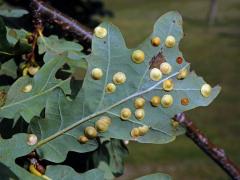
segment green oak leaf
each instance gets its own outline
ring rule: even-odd
[[[12,55],[11,52],[7,52],[10,51],[11,46],[9,42],[7,41],[6,34],[7,33],[6,30],[5,25],[2,19],[0,17],[0,42],[1,40],[0,47],[0,55],[10,55],[8,56]]]
[[[168,175],[161,173],[157,173],[149,175],[148,175],[135,179],[138,180],[171,180],[172,178]]]
[[[7,176],[13,177],[13,179],[16,175],[19,179],[30,180],[34,179],[38,180],[42,180],[42,178],[37,177],[31,174],[23,168],[16,164],[15,161],[16,158],[23,156],[31,152],[34,148],[33,146],[29,146],[27,143],[28,134],[16,134],[10,139],[0,139],[0,161],[5,168],[8,168],[10,173],[4,174]],[[5,172],[2,172],[0,174],[2,174]]]
[[[112,139],[108,140],[104,140],[96,151],[93,153],[92,160],[96,168],[96,166],[97,166],[103,161],[107,163],[112,173],[117,177],[123,174],[124,168],[124,157],[125,159],[128,154],[128,151],[126,147],[122,141],[120,140],[115,139]]]
[[[1,9],[0,12],[0,16],[15,18],[22,17],[24,15],[28,14],[28,11],[23,9],[13,9],[7,8],[9,9],[3,8],[5,9]]]
[[[77,141],[78,135],[79,137],[79,133],[76,129],[76,131],[71,133],[72,134],[67,133],[63,134],[60,138],[55,139],[44,146],[37,149],[38,154],[44,159],[48,159],[49,161],[58,162],[58,163],[64,161],[69,150],[81,153],[87,152],[95,150],[98,146],[97,140],[91,140],[86,144],[81,144]],[[59,131],[59,129],[62,129],[63,123],[63,118],[61,110],[62,108],[61,99],[64,95],[60,89],[56,89],[56,90],[52,92],[47,100],[46,105],[45,115],[45,119],[37,118],[33,119],[30,124],[31,130],[33,132],[37,135],[39,139],[44,139],[53,134]],[[45,128],[48,131],[44,131]]]
[[[11,59],[7,61],[2,64],[0,64],[0,75],[6,75],[12,77],[14,80],[17,76],[17,66],[13,59]]]
[[[18,41],[15,41],[13,45],[11,41],[9,43],[7,36],[7,31],[4,23],[2,19],[0,17],[0,42],[1,40],[0,47],[0,53],[1,57],[0,60],[5,59],[9,59],[14,56],[17,55],[21,55],[31,51],[31,47],[28,43],[26,38],[22,39],[18,39]],[[17,31],[16,29],[15,31]]]
[[[93,169],[81,174],[75,172],[71,167],[61,165],[58,165],[54,166],[49,166],[47,167],[46,176],[52,179],[57,180],[103,180],[104,178],[104,174],[102,170],[98,169]]]
[[[9,43],[11,44],[15,44],[19,41],[25,41],[28,39],[26,39],[28,35],[29,35],[31,34],[27,31],[23,29],[18,29],[6,27],[7,31],[7,36],[6,36]]]
[[[104,172],[104,179],[106,180],[110,180],[114,179],[114,174],[113,176],[112,171],[107,163],[103,161],[100,161],[98,167],[100,169]]]
[[[128,49],[120,32],[116,27],[108,23],[103,23],[99,25],[107,30],[107,36],[103,38],[93,37],[92,44],[92,53],[85,57],[88,63],[88,68],[82,88],[74,100],[70,100],[64,96],[63,92],[56,91],[59,95],[59,101],[58,110],[54,112],[57,114],[55,120],[51,119],[51,126],[48,126],[49,121],[38,121],[39,127],[46,127],[43,129],[37,128],[42,132],[36,132],[33,127],[33,133],[40,134],[48,134],[38,142],[37,148],[47,147],[48,143],[56,140],[67,134],[71,135],[77,139],[79,136],[84,134],[84,129],[88,126],[94,126],[96,121],[103,116],[107,116],[111,118],[112,122],[107,132],[98,132],[100,137],[137,141],[143,143],[152,143],[159,144],[171,142],[176,138],[176,136],[183,133],[184,129],[180,127],[177,128],[172,126],[172,118],[178,113],[195,108],[199,106],[208,106],[218,94],[221,87],[213,87],[210,97],[202,97],[200,90],[202,85],[206,83],[203,79],[192,72],[183,80],[178,80],[176,77],[182,69],[187,68],[189,71],[189,65],[184,59],[182,65],[176,62],[177,57],[182,57],[182,53],[178,50],[180,41],[183,36],[182,25],[182,19],[178,12],[169,12],[159,18],[154,26],[154,31],[144,42],[134,49]],[[152,81],[149,77],[149,72],[153,63],[153,59],[160,58],[172,65],[172,72],[168,75],[164,75],[160,81]],[[153,107],[149,102],[152,96],[158,96],[162,97],[167,94],[172,95],[174,101],[171,107],[165,108],[161,106],[157,107]],[[118,72],[122,72],[126,74],[127,79],[124,84],[118,85],[114,93],[106,93],[105,88],[108,83],[112,83],[113,75]],[[134,101],[137,97],[141,97],[145,98],[146,102],[144,107],[145,111],[145,118],[141,121],[136,119],[134,115],[135,108]],[[141,49],[145,54],[145,59],[143,63],[139,64],[134,63],[131,57],[134,50]],[[137,128],[144,125],[149,127],[149,131],[143,136],[136,138],[131,136],[131,132],[133,128]],[[174,89],[168,93],[162,89],[162,83],[168,79],[172,79],[174,83]],[[176,40],[176,45],[172,48],[166,48],[164,42],[168,35],[174,36]],[[94,80],[91,75],[92,68],[100,68],[103,72],[103,77],[99,80]],[[120,117],[120,113],[123,108],[129,108],[132,112],[132,116],[127,120],[123,121]],[[151,45],[151,38],[157,36],[162,40],[161,46],[156,47]],[[189,105],[183,105],[180,103],[182,98],[189,98]],[[42,155],[47,159],[52,159],[47,153],[48,148],[46,148]],[[57,151],[59,147],[56,145],[51,148]],[[59,161],[59,158],[53,161]]]
[[[65,40],[63,39],[59,39],[57,36],[53,35],[48,37],[40,36],[40,38],[38,40],[38,50],[39,54],[44,54],[44,61],[47,62],[52,59],[52,57],[58,56],[62,56],[63,55],[70,58],[71,59],[81,59],[82,57],[80,56],[82,52],[83,48],[80,44],[70,41]]]
[[[19,178],[8,168],[8,167],[1,163],[0,164],[0,176],[2,180],[17,179]]]
[[[59,39],[57,36],[53,35],[48,37],[40,36],[38,40],[38,48],[39,54],[44,54],[44,55],[43,59],[45,63],[49,61],[50,61],[57,56],[62,57],[64,57],[65,62],[70,66],[70,70],[62,70],[70,73],[81,74],[81,71],[86,69],[87,67],[87,63],[83,60],[84,54],[82,53],[83,47],[75,42],[69,41],[63,39]]]
[[[16,158],[24,156],[34,150],[35,146],[31,146],[27,144],[28,135],[27,134],[19,133],[20,134],[16,134],[10,139],[0,139],[0,171],[1,179],[6,179],[13,178],[11,179],[38,180],[43,180],[47,178],[44,178],[38,177],[30,173],[25,169],[16,164],[15,161]],[[100,180],[104,179],[104,173],[102,170],[98,169],[94,169],[80,174],[74,171],[71,167],[61,165],[58,165],[54,166],[47,166],[45,177],[48,177],[48,179],[61,180],[66,179],[64,180],[73,179],[85,179]]]
[[[46,99],[51,92],[58,87],[61,87],[67,94],[70,93],[70,80],[69,78],[65,80],[55,79],[55,75],[57,71],[64,63],[63,58],[55,58],[55,59],[45,64],[38,72],[33,78],[27,77],[29,76],[24,76],[18,79],[10,88],[7,94],[7,98],[4,106],[0,107],[0,117],[13,118],[17,115],[21,115],[28,123],[35,116],[39,115],[46,103]],[[23,92],[23,88],[28,85],[32,85],[32,90],[29,92]]]

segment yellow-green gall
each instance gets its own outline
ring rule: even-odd
[[[138,64],[142,63],[144,61],[145,57],[145,55],[143,51],[141,50],[135,50],[134,52],[133,50],[132,57],[133,62],[137,63]]]
[[[154,81],[159,81],[162,77],[162,73],[158,68],[154,68],[150,70],[150,79]]]
[[[176,42],[176,40],[174,36],[171,35],[167,36],[167,37],[165,41],[165,45],[167,48],[171,48],[175,46]]]
[[[161,42],[160,38],[158,37],[153,37],[151,40],[151,44],[154,46],[159,46]]]
[[[163,84],[163,89],[166,91],[170,91],[174,88],[174,84],[172,79],[168,79],[164,81]]]
[[[178,76],[177,74],[177,79],[181,80],[182,79],[186,78],[188,74],[188,69],[185,68],[180,70]]]
[[[142,125],[144,126],[140,126],[139,129],[138,127],[140,136],[142,136],[146,134],[149,130],[149,127],[145,125]]]
[[[102,69],[98,68],[93,68],[95,69],[92,69],[91,75],[93,79],[98,80],[102,78],[103,74],[103,73]]]
[[[84,144],[88,142],[88,138],[85,136],[79,136],[78,141],[82,144]]]
[[[85,128],[84,133],[87,138],[92,139],[97,137],[97,131],[94,127],[90,126],[89,126]]]
[[[31,92],[32,88],[33,88],[31,84],[29,84],[27,85],[22,88],[22,92],[26,93]]]
[[[130,133],[133,138],[136,138],[140,136],[140,133],[139,128],[133,128]]]
[[[130,109],[128,108],[123,108],[120,113],[120,116],[122,120],[127,120],[131,117],[131,113],[132,114]]]
[[[99,38],[103,38],[107,36],[107,32],[106,28],[99,26],[95,28],[94,31],[95,36]]]
[[[203,86],[202,84],[201,91],[202,96],[207,97],[209,97],[211,95],[212,89],[210,85],[208,84],[204,84]]]
[[[28,73],[31,75],[35,75],[38,71],[40,67],[39,66],[33,67],[35,66],[32,66],[28,68]]]
[[[37,143],[38,139],[36,135],[34,134],[30,134],[28,135],[27,144],[30,145],[35,145]]]
[[[161,102],[161,98],[158,96],[154,96],[152,97],[150,102],[152,106],[157,107],[159,106]]]
[[[172,69],[172,67],[169,63],[165,62],[161,64],[160,67],[160,71],[164,74],[166,75],[171,73]]]
[[[145,104],[145,99],[141,97],[139,97],[135,99],[134,104],[135,108],[138,109],[143,108]]]
[[[116,85],[112,83],[109,83],[107,84],[105,89],[107,93],[112,93],[116,91]]]
[[[136,119],[140,120],[144,119],[145,113],[144,109],[136,109],[135,114]]]
[[[126,77],[125,73],[121,72],[118,72],[114,74],[113,77],[113,82],[116,84],[121,84],[125,83],[126,79]]]
[[[173,97],[171,95],[167,94],[163,96],[161,102],[162,107],[166,108],[170,107],[173,103]]]

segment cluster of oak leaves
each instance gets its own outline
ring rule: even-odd
[[[1,177],[17,179],[111,179],[123,173],[123,159],[127,153],[126,147],[121,140],[132,140],[145,143],[163,144],[174,140],[176,136],[184,132],[184,128],[171,118],[178,113],[200,106],[207,106],[219,93],[219,87],[213,88],[192,71],[179,50],[179,42],[183,35],[181,16],[176,12],[169,12],[158,19],[154,27],[153,33],[141,44],[133,49],[128,49],[118,28],[108,23],[103,23],[95,28],[92,43],[92,53],[86,56],[82,51],[82,46],[75,42],[70,42],[53,35],[46,38],[41,32],[37,41],[38,59],[30,59],[25,57],[31,50],[31,45],[26,40],[32,34],[24,30],[6,27],[2,19],[0,22],[0,57],[1,63],[0,76],[12,79],[11,83],[5,84],[1,77],[0,96],[0,109],[1,127],[6,122],[11,122],[12,130],[16,125],[23,124],[21,128],[4,137],[4,128],[0,129],[3,137],[0,141],[0,171]],[[68,165],[58,165],[65,160],[70,151],[81,153],[96,151],[92,155],[93,169],[80,174]],[[43,171],[27,156],[32,152],[36,153],[39,161],[45,160],[56,164],[45,167]],[[14,10],[0,13],[3,16],[12,17],[21,17],[26,11]],[[157,173],[138,179],[150,179],[154,178],[171,179],[166,175]],[[28,163],[21,166],[14,161],[20,157],[24,157]]]

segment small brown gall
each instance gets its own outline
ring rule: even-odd
[[[28,135],[27,144],[30,145],[35,145],[37,143],[38,139],[36,135],[34,134],[30,134]]]
[[[134,52],[133,50],[132,57],[133,62],[139,64],[143,62],[145,57],[145,55],[143,51],[141,50],[135,50]]]
[[[188,70],[185,68],[180,70],[178,75],[177,78],[177,79],[181,80],[187,77],[188,73]]]
[[[135,114],[136,119],[140,120],[144,119],[145,113],[144,109],[136,109]]]
[[[138,109],[143,108],[145,104],[145,99],[141,97],[139,97],[135,99],[134,104],[135,108]]]
[[[128,108],[123,108],[120,113],[120,116],[122,120],[127,120],[131,117],[131,113],[132,114],[130,109]]]
[[[161,102],[161,98],[158,96],[154,96],[152,97],[150,102],[153,107],[158,107],[159,106]]]
[[[85,136],[80,136],[78,139],[78,141],[82,144],[84,144],[88,142],[88,138]]]
[[[189,103],[189,99],[187,98],[182,98],[181,100],[181,104],[185,106],[187,106]]]
[[[32,88],[32,86],[33,85],[29,84],[27,85],[22,88],[22,92],[26,93],[31,92]]]
[[[98,26],[98,27],[95,28],[94,31],[95,36],[99,38],[103,38],[107,36],[107,32],[106,28]]]
[[[116,91],[116,85],[112,83],[109,83],[107,84],[105,89],[107,93],[112,93]]]
[[[121,84],[125,83],[126,79],[126,77],[125,73],[121,72],[118,72],[114,74],[113,77],[113,82],[116,84]]]
[[[170,107],[173,103],[173,97],[171,95],[167,94],[163,96],[161,101],[162,107],[166,108]]]
[[[98,68],[93,68],[95,69],[92,69],[91,75],[93,79],[98,80],[102,78],[103,74],[103,73],[102,69]]]
[[[172,69],[172,67],[169,63],[165,62],[160,65],[160,70],[163,74],[167,75],[167,74],[171,73]]]
[[[153,68],[152,70],[151,68],[150,75],[150,79],[154,81],[159,81],[162,77],[162,72],[157,68]]]
[[[208,84],[204,84],[203,86],[202,84],[201,91],[202,96],[207,97],[209,97],[211,94],[212,89],[210,85]]]
[[[165,91],[169,91],[173,90],[174,86],[173,80],[172,79],[168,79],[164,81],[163,84],[163,88]]]
[[[176,62],[179,64],[182,64],[183,62],[183,58],[179,56],[179,57],[176,58]]]
[[[159,46],[161,42],[160,38],[158,37],[153,37],[151,40],[151,44],[154,46]]]
[[[145,125],[141,126],[138,128],[140,133],[140,136],[142,136],[146,134],[149,130],[149,127]]]
[[[87,138],[92,139],[97,137],[97,131],[94,127],[90,126],[89,126],[85,128],[84,133]]]
[[[169,37],[168,35],[165,41],[165,45],[167,48],[171,48],[175,46],[176,42],[176,40],[174,36],[169,35]]]
[[[139,128],[133,128],[130,133],[133,138],[136,138],[140,136],[140,133]]]

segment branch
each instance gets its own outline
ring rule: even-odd
[[[177,121],[182,125],[186,127],[186,135],[196,143],[201,150],[202,150],[220,166],[229,176],[236,180],[240,180],[240,171],[238,167],[227,157],[223,149],[219,148],[215,145],[194,125],[192,121],[188,120],[183,113],[176,116],[175,119]],[[76,35],[80,39],[78,40],[83,40],[87,42],[89,48],[91,44],[92,34],[88,31],[86,31],[84,26],[79,23],[71,18],[63,14],[57,10],[41,1],[37,0],[32,0],[31,7],[39,14],[41,18],[52,22],[58,25],[63,29]]]
[[[186,128],[186,136],[187,136],[192,140],[193,140],[196,145],[202,150],[212,159],[232,178],[238,180],[240,179],[240,169],[229,159],[225,153],[224,149],[222,149],[218,147],[209,140],[197,127],[191,120],[187,119],[184,113],[179,113],[175,118],[176,122],[177,121]]]
[[[75,37],[75,38],[80,41],[85,41],[83,42],[89,44],[91,43],[92,35],[91,31],[86,27],[81,24],[77,21],[70,17],[62,13],[56,9],[49,5],[45,3],[41,0],[31,0],[30,7],[33,13],[37,15],[43,21],[51,23],[54,23],[61,27],[63,30],[71,33],[76,36]]]

